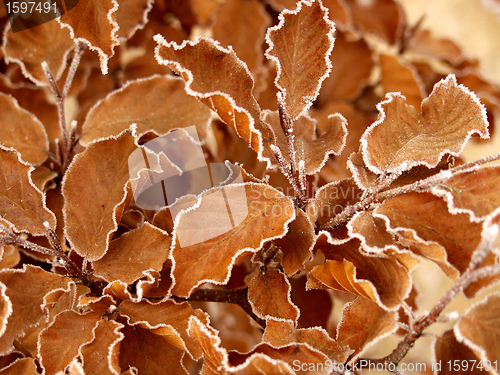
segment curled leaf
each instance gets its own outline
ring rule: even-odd
[[[0,186],[3,186],[0,192],[0,221],[7,221],[16,232],[27,232],[38,237],[47,233],[47,229],[44,225],[45,222],[53,229],[56,225],[56,219],[53,213],[46,207],[44,195],[33,183],[30,175],[34,168],[22,161],[21,156],[18,152],[12,149],[7,149],[0,146]]]
[[[386,100],[378,104],[379,113],[379,119],[368,128],[361,139],[361,147],[364,161],[369,169],[373,172],[379,174],[386,172],[399,174],[417,165],[424,165],[430,168],[434,168],[445,154],[459,155],[470,137],[474,134],[478,134],[483,138],[488,138],[488,122],[486,116],[486,110],[474,93],[461,85],[457,85],[455,76],[450,74],[447,78],[436,84],[432,93],[423,101],[420,113],[412,106],[405,103],[405,98],[397,93],[389,93]]]
[[[324,7],[320,1],[314,0],[303,0],[298,2],[295,10],[284,10],[279,16],[280,21],[278,25],[268,29],[266,40],[269,46],[266,52],[266,57],[276,62],[278,72],[275,82],[277,88],[281,91],[286,108],[292,119],[296,119],[311,107],[318,94],[322,83],[330,73],[331,68],[330,55],[332,51],[334,42],[333,34],[335,30],[334,24],[328,17],[328,9]]]

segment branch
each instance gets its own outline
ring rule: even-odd
[[[231,290],[225,289],[197,289],[188,299],[184,298],[173,296],[174,300],[179,302],[184,301],[194,301],[217,302],[231,303],[239,305],[246,313],[264,329],[266,326],[266,322],[255,315],[247,298],[248,288],[241,289],[235,289]]]

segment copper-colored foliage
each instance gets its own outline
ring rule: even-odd
[[[227,280],[232,267],[238,259],[252,252],[256,252],[265,242],[275,238],[281,238],[287,231],[287,225],[295,216],[293,202],[281,193],[268,185],[250,183],[245,186],[247,199],[248,213],[245,219],[239,226],[219,236],[200,243],[181,248],[177,241],[171,256],[175,262],[173,274],[175,281],[172,291],[174,295],[186,297],[190,295],[196,287],[205,282],[222,283]],[[187,226],[186,230],[194,224],[190,217],[197,214],[195,210],[182,215],[176,226],[177,231]],[[217,203],[209,200],[209,195],[202,199],[200,210],[206,210],[204,203],[208,205]],[[230,200],[233,191],[236,195],[238,187],[236,186],[224,189]],[[200,223],[192,229],[199,230],[206,224]]]
[[[32,164],[41,164],[47,159],[48,145],[47,135],[43,126],[38,119],[21,107],[13,97],[0,93],[0,113],[2,113],[2,124],[0,127],[0,136],[1,144],[6,147],[13,147],[19,151],[23,160]]]
[[[397,313],[384,310],[373,302],[363,298],[357,298],[354,302],[348,303],[344,306],[342,320],[338,328],[337,335],[337,343],[355,350],[353,354],[358,356],[369,346],[373,344],[382,338],[387,336],[396,331],[397,327]]]
[[[327,18],[327,10],[318,0],[303,0],[297,3],[297,8],[293,11],[285,10],[280,15],[280,23],[276,26],[269,29],[266,38],[269,45],[266,56],[277,63],[278,75],[275,81],[276,85],[282,94],[286,108],[292,119],[296,119],[310,107],[318,95],[323,80],[327,77],[331,67],[329,57],[333,48],[333,33],[335,29],[333,23]]]
[[[93,143],[82,153],[75,157],[66,174],[63,184],[65,231],[67,238],[77,253],[92,261],[98,260],[107,252],[112,233],[116,230],[125,203],[129,194],[127,190],[129,174],[128,165],[128,157],[136,148],[134,136],[128,130],[123,132],[117,137],[106,138]]]
[[[488,125],[484,108],[474,94],[469,91],[463,86],[457,85],[455,77],[450,75],[435,86],[433,92],[422,103],[422,108],[420,113],[412,106],[408,105],[400,94],[387,94],[388,98],[377,106],[380,112],[379,119],[365,133],[362,139],[363,158],[369,169],[376,173],[389,172],[400,173],[416,165],[425,165],[430,168],[436,166],[444,154],[458,155],[471,135],[478,134],[483,138],[488,137]]]
[[[217,113],[225,123],[230,125],[237,131],[238,135],[244,139],[258,152],[262,154],[262,136],[267,141],[271,133],[266,124],[260,123],[260,109],[252,93],[254,81],[246,65],[239,59],[231,48],[227,49],[221,47],[217,42],[210,39],[200,38],[193,42],[186,41],[180,46],[173,42],[169,43],[158,34],[155,39],[159,45],[156,49],[155,54],[159,63],[170,67],[184,78],[187,82],[186,89],[187,93],[198,98],[202,102]]]
[[[57,79],[61,76],[66,65],[66,59],[69,52],[74,46],[73,40],[71,39],[69,31],[60,27],[56,22],[47,22],[47,23],[15,33],[9,28],[4,38],[3,45],[5,56],[5,60],[18,63],[20,66],[24,75],[38,85],[48,85],[47,79],[41,63],[45,61]]]
[[[118,0],[118,9],[116,13],[116,20],[119,26],[118,35],[119,38],[129,39],[137,30],[143,28],[148,21],[147,17],[153,6],[153,1],[149,0]]]
[[[167,234],[146,222],[144,225],[134,230],[127,232],[117,239],[109,242],[109,249],[103,257],[97,261],[93,262],[94,274],[109,282],[116,280],[121,280],[128,284],[131,284],[144,276],[144,273],[151,270],[157,271],[161,271],[163,264],[168,258],[171,240]]]
[[[119,90],[114,91],[90,110],[83,126],[83,133],[80,141],[85,145],[93,140],[118,134],[129,127],[133,123],[137,125],[137,131],[140,136],[148,131],[153,131],[160,135],[166,134],[171,130],[188,126],[196,125],[200,138],[206,138],[207,130],[211,116],[210,110],[193,98],[184,92],[184,83],[181,79],[170,76],[154,76],[150,78],[130,82]]]
[[[31,182],[30,174],[33,168],[21,160],[21,156],[17,151],[0,147],[0,157],[2,161],[0,164],[0,185],[5,187],[12,186],[16,186],[17,188],[4,189],[0,190],[0,209],[1,221],[9,223],[18,232],[28,232],[34,235],[45,235],[47,230],[44,225],[45,221],[51,228],[55,228],[56,222],[54,214],[47,209],[43,193]]]
[[[437,360],[441,364],[440,369],[436,374],[443,375],[485,375],[491,373],[485,369],[486,363],[479,364],[480,360],[469,347],[457,340],[452,329],[444,331],[434,342],[434,352]],[[459,365],[454,367],[453,365],[458,363]],[[462,368],[462,362],[464,365]]]
[[[500,292],[490,295],[470,308],[460,319],[454,329],[456,337],[470,348],[478,351],[482,360],[493,363],[500,360],[500,318],[498,311],[500,304]]]
[[[10,347],[14,339],[23,334],[23,328],[37,323],[43,314],[42,305],[46,296],[56,290],[61,289],[66,289],[71,281],[58,275],[46,272],[38,267],[27,265],[21,270],[8,269],[0,271],[0,282],[4,284],[7,288],[4,295],[9,299],[3,298],[4,303],[10,303],[12,308],[11,313],[7,319],[8,324],[3,333],[0,343],[0,353],[4,354],[10,351]]]
[[[71,11],[67,12],[57,19],[62,26],[69,29],[73,40],[88,43],[90,48],[98,52],[101,66],[102,74],[106,74],[108,70],[108,61],[114,54],[113,48],[119,44],[117,32],[119,27],[116,21],[116,12],[118,8],[118,2],[115,0],[106,0],[102,1],[90,0],[79,0]]]
[[[281,272],[277,270],[268,270],[255,275],[249,283],[248,296],[248,300],[252,308],[256,315],[263,319],[275,318],[279,319],[290,320],[296,323],[299,315],[299,309],[290,301],[290,291],[291,287],[285,275]]]
[[[0,372],[3,375],[16,375],[20,374],[27,375],[37,375],[39,374],[36,367],[35,360],[32,358],[21,358],[18,359],[10,365],[2,369]]]

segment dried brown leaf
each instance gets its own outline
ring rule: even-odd
[[[100,318],[99,314],[91,313],[81,315],[74,311],[68,310],[57,315],[54,321],[45,329],[41,333],[38,341],[40,364],[45,369],[44,373],[50,375],[55,374],[59,371],[64,371],[70,364],[75,357],[79,355],[79,351],[83,345],[93,340],[93,330]]]
[[[103,257],[97,261],[92,263],[94,271],[94,275],[100,277],[109,282],[116,280],[120,280],[128,284],[131,284],[143,277],[146,272],[150,270],[160,272],[168,257],[171,241],[170,236],[163,231],[146,222],[144,225],[136,229],[125,233],[117,239],[109,242],[109,249]]]
[[[305,263],[310,259],[312,254],[311,251],[313,247],[315,236],[313,225],[307,216],[305,212],[301,210],[297,210],[296,213],[297,216],[295,220],[290,223],[288,232],[283,238],[275,240],[274,244],[279,247],[283,253],[282,266],[286,275],[291,276],[303,269]]]
[[[500,317],[498,314],[500,307],[500,293],[496,292],[489,295],[484,299],[472,306],[460,319],[454,327],[454,332],[457,339],[478,354],[478,355],[483,362],[498,363],[500,360]]]
[[[290,278],[289,281],[292,287],[291,294],[291,300],[300,309],[300,315],[297,326],[299,328],[318,327],[327,328],[328,320],[334,304],[329,292],[325,290],[306,290],[307,275],[304,275],[298,278]]]
[[[320,1],[312,0],[303,0],[298,2],[295,11],[285,10],[278,16],[280,21],[278,25],[268,29],[266,39],[269,47],[266,51],[266,57],[276,62],[278,73],[275,83],[277,87],[281,92],[287,110],[292,119],[296,119],[308,110],[318,95],[322,83],[330,73],[331,68],[330,55],[333,48],[335,27],[328,17],[328,9],[323,6]]]
[[[126,336],[121,343],[120,350],[120,366],[122,371],[126,371],[134,366],[141,375],[163,375],[167,372],[173,374],[189,374],[181,363],[184,356],[184,351],[172,345],[164,338],[138,326],[127,326],[121,332]]]
[[[129,325],[135,326],[139,326],[165,338],[171,344],[184,351],[188,352],[193,359],[197,360],[201,358],[202,353],[198,344],[187,332],[189,317],[195,316],[206,325],[209,321],[208,315],[199,309],[194,310],[188,302],[180,303],[176,303],[170,300],[156,304],[152,304],[146,301],[142,301],[138,303],[133,303],[129,301],[123,301],[119,307],[119,313],[128,319]]]
[[[323,82],[317,103],[322,107],[334,101],[345,100],[352,100],[359,96],[363,88],[368,82],[374,63],[372,56],[372,52],[365,40],[361,38],[357,39],[352,39],[345,33],[336,29],[335,38],[335,45],[330,58],[332,66],[332,70],[328,78]]]
[[[85,151],[75,156],[64,177],[62,192],[64,199],[65,234],[73,250],[90,261],[95,261],[103,257],[107,251],[112,234],[116,230],[128,198],[128,182],[129,177],[128,160],[131,153],[136,149],[135,138],[128,129],[116,137],[111,137],[99,140],[90,144]]]
[[[113,375],[120,373],[119,360],[119,352],[120,344],[124,337],[120,331],[123,326],[122,324],[111,320],[99,320],[93,330],[94,337],[92,341],[82,346],[80,350],[83,360],[83,369],[85,374]]]
[[[56,19],[62,26],[69,29],[72,39],[76,42],[83,42],[89,45],[89,48],[97,52],[99,56],[102,74],[107,74],[108,70],[108,61],[114,54],[113,48],[119,44],[117,34],[119,27],[116,21],[116,12],[118,9],[118,2],[115,0],[106,0],[102,1],[90,0],[78,0],[72,9]]]
[[[245,62],[252,73],[262,66],[263,60],[262,46],[267,27],[270,26],[271,20],[269,14],[265,12],[265,5],[259,1],[233,0],[220,5],[215,15],[216,20],[213,29],[213,37],[226,47],[231,45],[239,58]]]
[[[0,375],[16,375],[20,374],[27,375],[38,375],[38,373],[34,358],[20,358],[8,366],[0,370]]]
[[[116,12],[116,20],[119,26],[118,34],[118,38],[125,39],[130,39],[138,29],[144,28],[148,21],[148,13],[152,10],[154,0],[117,0],[119,6]]]
[[[83,126],[83,132],[80,142],[85,145],[94,140],[118,134],[129,127],[133,123],[137,125],[137,132],[139,136],[149,131],[153,131],[159,135],[163,135],[174,129],[195,125],[200,139],[205,139],[212,116],[210,110],[193,98],[185,93],[183,80],[172,76],[155,76],[144,79],[140,79],[128,83],[118,90],[113,91],[104,99],[96,104],[89,112]]]
[[[355,351],[351,355],[351,359],[359,357],[367,348],[383,338],[388,336],[397,330],[397,312],[393,311],[389,312],[381,308],[375,303],[364,298],[357,298],[354,302],[350,302],[345,305],[342,314],[342,320],[337,329],[337,343],[342,346],[348,347]]]
[[[445,154],[459,155],[470,137],[474,134],[478,134],[483,138],[488,138],[488,125],[485,108],[474,94],[462,85],[457,85],[454,74],[449,76],[435,85],[432,94],[422,102],[421,114],[414,107],[405,103],[404,97],[397,93],[389,93],[386,100],[376,105],[380,112],[378,120],[369,127],[361,139],[363,158],[368,168],[375,173],[379,174],[386,172],[399,174],[404,171],[418,165],[424,165],[430,168],[435,167]]]
[[[0,269],[14,268],[19,262],[21,257],[19,251],[17,247],[12,245],[8,245],[10,246],[1,247],[0,250]]]
[[[19,64],[24,76],[40,86],[49,85],[46,76],[41,64],[46,62],[55,78],[60,78],[66,65],[67,56],[74,46],[74,43],[70,36],[69,32],[61,27],[57,22],[47,22],[40,25],[18,32],[12,32],[11,28],[7,27],[4,34],[3,45],[6,63],[14,62]]]
[[[255,314],[262,319],[268,319],[273,318],[287,320],[291,320],[296,325],[300,313],[298,308],[292,303],[290,298],[291,286],[285,274],[280,271],[276,270],[268,270],[258,273],[250,280],[248,288],[248,300]]]
[[[13,147],[20,153],[23,160],[29,163],[37,165],[42,163],[47,159],[49,147],[48,140],[43,124],[33,115],[19,106],[18,102],[13,97],[4,94],[0,92],[0,113],[2,113],[2,124],[0,127],[0,143],[6,147]]]
[[[186,83],[186,92],[190,95],[194,96],[217,113],[224,122],[234,128],[240,137],[247,141],[258,154],[259,161],[268,161],[271,153],[267,146],[273,137],[271,129],[260,120],[260,108],[252,93],[254,84],[253,79],[245,63],[238,58],[232,48],[225,49],[214,40],[200,37],[193,41],[185,41],[180,46],[174,42],[169,43],[158,34],[154,38],[158,45],[154,53],[159,64],[168,66],[185,79]],[[268,153],[263,157],[264,150]]]
[[[55,291],[66,290],[71,282],[71,280],[55,274],[44,271],[40,268],[26,264],[22,269],[10,269],[0,271],[0,282],[4,284],[7,288],[5,293],[12,305],[12,313],[9,317],[7,327],[0,341],[0,353],[4,354],[10,352],[12,343],[16,337],[23,334],[23,328],[37,323],[43,315],[43,306],[46,295]]]
[[[46,235],[47,229],[44,225],[45,222],[53,229],[56,225],[56,219],[53,213],[46,207],[44,195],[32,182],[30,175],[34,168],[21,160],[21,155],[16,151],[12,149],[7,149],[0,146],[0,186],[4,187],[0,192],[0,221],[6,221],[16,232],[27,232],[35,236]]]
[[[439,370],[435,372],[438,375],[484,375],[491,374],[487,371],[483,371],[479,368],[479,358],[475,355],[473,351],[464,344],[457,341],[452,329],[448,329],[435,339],[433,347],[436,362],[440,363]],[[481,364],[480,367],[484,368],[487,364]],[[453,364],[460,364],[453,369]],[[464,365],[462,368],[462,362]]]
[[[444,198],[448,204],[448,208],[451,213],[466,213],[470,215],[472,221],[478,222],[483,220],[500,206],[500,196],[498,193],[498,188],[500,180],[500,166],[494,166],[458,172],[454,174],[449,178],[433,188],[431,192],[436,195]]]
[[[308,275],[307,288],[331,288],[350,292],[374,301],[382,308],[388,310],[396,310],[411,291],[411,280],[408,269],[395,257],[379,254],[367,254],[360,251],[360,240],[352,239],[345,243],[338,244],[328,233],[323,231],[318,237],[315,247],[323,252],[328,260],[323,264],[312,269]]]
[[[325,330],[318,327],[303,329],[295,329],[291,321],[281,321],[270,319],[267,322],[265,331],[262,340],[275,348],[280,348],[292,344],[300,343],[307,344],[325,354],[331,359],[341,363],[346,361],[350,353],[349,348],[340,346],[335,340],[331,338]]]
[[[418,109],[425,95],[424,86],[414,67],[405,63],[398,57],[385,54],[380,54],[379,58],[381,71],[381,83],[386,93],[391,92],[400,92],[406,99],[406,103]]]
[[[174,242],[171,257],[174,266],[173,273],[174,284],[172,290],[172,294],[183,297],[187,297],[199,286],[205,282],[223,284],[227,282],[233,265],[245,256],[260,249],[265,242],[277,238],[283,237],[287,232],[287,226],[295,217],[294,205],[292,200],[270,186],[264,184],[248,183],[244,185],[247,202],[240,202],[241,206],[234,207],[234,212],[249,210],[246,217],[239,225],[223,234],[209,240],[186,247],[181,247],[178,241]],[[198,210],[205,213],[210,206],[214,208],[210,212],[216,213],[221,210],[220,202],[209,198],[211,194],[203,197],[199,208],[179,215],[175,220],[175,235],[182,232],[184,236],[190,233],[196,233],[207,227],[207,220],[197,216]],[[241,186],[234,185],[223,189],[230,202],[233,196],[237,199]],[[220,221],[223,216],[221,212],[216,220]]]

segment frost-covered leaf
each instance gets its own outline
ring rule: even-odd
[[[121,331],[125,336],[120,346],[120,367],[122,371],[126,371],[133,366],[137,369],[139,374],[152,375],[163,375],[167,372],[173,374],[189,374],[181,363],[184,356],[184,351],[172,345],[163,337],[138,326],[126,326]]]
[[[432,93],[422,103],[420,114],[413,106],[405,104],[405,98],[397,93],[389,93],[386,100],[378,104],[379,113],[379,119],[369,127],[361,139],[363,158],[369,169],[375,173],[389,172],[398,174],[417,165],[424,165],[430,168],[435,167],[445,154],[459,155],[470,137],[474,134],[478,134],[483,138],[488,138],[488,124],[484,107],[476,96],[462,85],[457,85],[455,76],[450,76],[436,84]]]
[[[411,250],[434,261],[452,278],[456,277],[467,268],[473,252],[479,243],[481,236],[481,225],[470,221],[468,215],[464,214],[451,215],[448,210],[445,202],[440,198],[428,193],[412,193],[386,200],[374,212],[374,216],[384,219],[390,233],[397,235],[400,242],[407,247],[411,245]]]
[[[471,349],[464,344],[457,341],[453,329],[448,329],[435,339],[433,347],[435,357],[437,362],[441,364],[441,370],[436,372],[439,375],[483,375],[492,374],[487,371],[483,371],[487,364],[483,363],[479,364],[480,360]],[[453,365],[455,364],[459,364],[454,369]],[[462,362],[464,366],[462,368]]]
[[[40,25],[15,33],[8,27],[4,36],[3,45],[6,63],[14,62],[19,64],[24,75],[29,79],[39,86],[49,85],[44,71],[42,67],[42,62],[46,62],[55,78],[60,78],[66,65],[67,55],[74,46],[74,43],[70,36],[69,30],[64,29],[56,22],[47,22]]]
[[[355,351],[350,358],[359,357],[367,348],[383,338],[391,334],[397,330],[397,312],[393,311],[389,312],[381,308],[372,301],[362,298],[357,298],[354,302],[350,302],[345,305],[342,314],[342,319],[337,329],[337,343],[343,346],[347,346]]]
[[[298,329],[294,328],[293,323],[289,321],[280,321],[271,319],[267,321],[266,328],[263,336],[262,341],[276,348],[282,347],[296,343],[302,343],[307,344],[325,354],[331,359],[343,363],[346,361],[350,353],[349,348],[343,347],[330,337],[326,331],[318,327],[303,329]]]
[[[383,85],[385,92],[400,92],[406,99],[406,103],[418,109],[419,108],[424,97],[425,97],[423,84],[415,69],[410,64],[406,64],[398,57],[385,54],[381,54],[379,57],[381,72],[381,84]]]
[[[12,314],[13,310],[12,309],[12,304],[9,298],[6,293],[6,289],[7,289],[6,285],[0,282],[0,338],[6,331],[9,318]]]
[[[102,74],[107,74],[108,70],[108,61],[114,54],[113,48],[119,44],[117,37],[119,27],[116,21],[116,12],[118,9],[118,4],[117,0],[106,0],[102,1],[92,0],[78,0],[72,10],[62,15],[57,20],[62,26],[69,29],[72,39],[76,42],[86,42],[91,50],[95,50],[99,56]]]
[[[164,232],[146,222],[144,225],[134,230],[124,233],[123,235],[109,243],[109,249],[103,257],[97,261],[92,263],[94,271],[94,275],[100,277],[109,282],[116,280],[120,280],[130,285],[144,276],[144,272],[151,270],[159,272],[168,258],[171,240],[169,236]]]
[[[487,216],[500,207],[500,195],[498,191],[498,187],[500,182],[500,166],[494,166],[470,170],[457,172],[431,190],[433,194],[443,197],[447,201],[450,212],[455,213],[468,213],[473,221],[477,222],[481,221]]]
[[[268,319],[273,318],[293,321],[295,325],[300,313],[297,307],[291,301],[290,296],[291,286],[285,274],[278,270],[268,270],[266,271],[257,273],[249,282],[248,291],[248,300],[255,314],[262,319]]]
[[[5,293],[12,305],[12,313],[8,319],[6,331],[4,331],[0,341],[0,355],[10,351],[11,345],[15,338],[23,334],[23,328],[36,324],[43,315],[42,309],[46,295],[54,291],[67,289],[72,280],[55,274],[44,271],[40,268],[26,264],[23,269],[10,269],[0,271],[0,282],[4,284],[7,288]]]
[[[119,360],[119,355],[120,343],[124,336],[120,331],[123,326],[122,324],[112,320],[99,320],[93,330],[94,337],[92,341],[82,346],[80,350],[83,360],[83,367],[85,374],[93,374],[112,375],[120,373]]]
[[[250,71],[253,73],[262,66],[263,60],[262,45],[264,41],[265,32],[271,21],[269,14],[265,12],[265,8],[264,4],[257,1],[233,0],[220,5],[215,15],[216,20],[213,29],[213,37],[226,47],[231,45],[237,56],[246,63]]]
[[[247,212],[245,219],[237,226],[223,234],[203,242],[185,247],[181,247],[178,241],[174,242],[171,256],[174,266],[173,274],[174,282],[172,293],[177,296],[186,297],[193,293],[194,289],[205,282],[211,282],[217,284],[223,284],[227,282],[232,268],[235,263],[247,255],[260,249],[266,241],[284,236],[287,232],[287,226],[295,217],[294,205],[292,200],[270,186],[264,184],[248,183],[242,186],[233,185],[223,189],[229,202],[233,199],[237,200],[243,186],[246,193],[246,202],[240,202],[235,206],[231,208],[233,215],[241,210],[241,213]],[[220,202],[211,198],[211,194],[203,197],[199,208],[181,214],[176,218],[175,229],[176,235],[183,232],[183,236],[192,236],[204,229],[211,229],[207,222],[220,221],[225,217],[227,211],[219,212],[217,219],[204,219],[197,215],[198,210],[202,212],[216,212],[221,210]]]
[[[200,37],[193,41],[186,41],[180,46],[174,42],[168,43],[161,35],[156,35],[155,40],[158,44],[154,54],[159,64],[168,66],[181,76],[186,82],[186,92],[190,95],[194,96],[217,113],[224,122],[234,128],[240,137],[249,143],[254,150],[258,152],[260,161],[265,148],[269,154],[271,153],[267,148],[273,137],[271,129],[260,120],[260,108],[252,93],[254,84],[253,79],[246,65],[236,55],[232,48],[225,49],[214,40]]]
[[[300,309],[300,315],[297,326],[298,328],[317,327],[322,327],[326,329],[328,324],[328,320],[334,304],[332,298],[327,290],[306,290],[307,277],[305,274],[298,278],[290,278],[289,281],[292,287],[291,294],[291,300]]]
[[[483,362],[488,361],[491,363],[498,363],[500,360],[500,317],[498,313],[500,306],[500,293],[496,292],[487,296],[487,297],[470,308],[460,319],[454,328],[454,332],[458,340],[476,352],[480,357]]]
[[[207,314],[198,309],[194,310],[188,302],[180,303],[176,303],[170,300],[168,300],[154,305],[146,301],[142,301],[139,303],[133,303],[129,301],[124,301],[120,304],[119,313],[128,319],[128,323],[133,326],[137,326],[147,329],[156,334],[162,336],[174,346],[187,352],[197,361],[202,355],[200,348],[197,343],[187,332],[189,318],[194,315],[201,321],[208,325],[209,320]]]
[[[98,260],[107,252],[112,233],[116,230],[129,194],[127,189],[129,176],[128,161],[129,156],[136,148],[134,135],[128,130],[115,137],[105,138],[90,144],[86,150],[75,157],[69,167],[64,177],[62,192],[64,199],[65,234],[74,251],[92,261]]]
[[[298,209],[296,212],[297,217],[290,223],[288,232],[283,238],[275,240],[274,245],[279,246],[283,254],[282,264],[283,269],[287,276],[292,276],[303,268],[305,263],[311,258],[312,252],[311,254],[315,238],[314,227],[304,211]]]
[[[151,10],[153,5],[154,0],[117,0],[119,6],[116,12],[116,20],[119,26],[118,34],[118,38],[128,39],[133,36],[136,31],[143,28],[148,21],[148,14]]]
[[[278,73],[275,84],[282,93],[286,109],[293,120],[297,118],[308,110],[318,95],[323,80],[328,76],[331,69],[330,55],[333,48],[335,27],[328,17],[328,10],[318,0],[303,0],[298,2],[295,11],[285,10],[278,16],[280,21],[278,25],[268,29],[266,40],[269,46],[266,52],[266,57],[276,62]]]
[[[0,221],[6,221],[12,225],[14,230],[18,232],[27,232],[35,236],[46,235],[47,229],[43,226],[46,221],[52,229],[56,227],[56,220],[54,214],[47,209],[43,193],[32,183],[30,175],[34,168],[22,161],[19,153],[12,149],[6,149],[0,146],[0,185],[2,188],[0,191]]]
[[[20,254],[19,250],[16,246],[11,245],[0,248],[0,269],[13,268],[19,263],[21,257]]]
[[[29,163],[37,165],[42,163],[47,159],[49,146],[46,132],[42,123],[30,113],[19,106],[18,102],[13,97],[4,94],[0,92],[0,112],[2,114],[0,130],[0,144],[6,147],[13,147],[20,153],[23,160]]]
[[[323,252],[328,260],[323,265],[319,265],[312,269],[308,275],[307,288],[330,288],[345,291],[364,297],[377,303],[385,310],[396,310],[411,291],[411,280],[408,269],[393,256],[365,254],[360,251],[360,240],[354,239],[342,244],[334,244],[335,240],[326,232],[320,232],[315,247]]]
[[[85,145],[93,140],[118,134],[127,129],[134,123],[137,125],[137,132],[139,136],[149,131],[153,131],[159,135],[163,135],[174,129],[195,125],[201,139],[206,139],[208,128],[212,116],[209,109],[194,98],[185,93],[183,80],[172,76],[155,76],[144,79],[140,79],[128,83],[118,90],[112,92],[104,99],[96,104],[89,112],[83,126],[83,132],[80,142]]]

